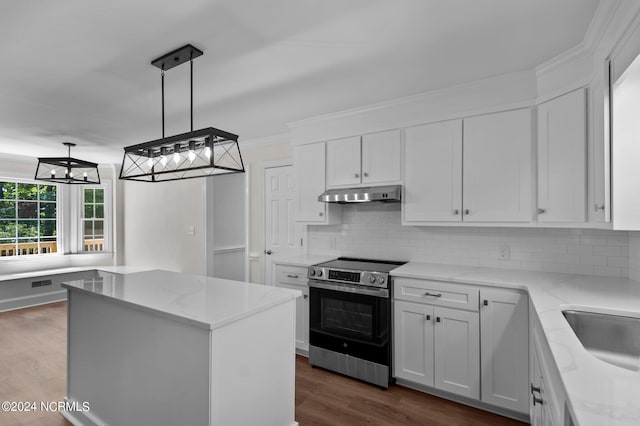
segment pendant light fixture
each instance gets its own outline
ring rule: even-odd
[[[35,176],[35,180],[47,181],[51,182],[69,184],[100,184],[100,178],[97,164],[90,162],[73,158],[70,155],[71,147],[76,146],[76,143],[66,142],[62,144],[68,147],[68,157],[59,157],[39,158]]]
[[[151,64],[161,70],[162,112],[162,138],[124,148],[124,155],[119,179],[153,182],[167,181],[231,173],[244,172],[244,167],[238,143],[238,136],[212,127],[193,131],[193,59],[203,55],[202,51],[189,44],[152,60]],[[188,61],[190,63],[191,131],[165,138],[164,93],[164,72]]]

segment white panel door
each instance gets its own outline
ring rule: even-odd
[[[358,136],[329,141],[327,143],[327,187],[357,185],[361,183],[361,138]]]
[[[293,166],[285,166],[283,167],[274,167],[265,169],[264,179],[265,193],[265,267],[265,284],[271,284],[273,262],[273,255],[282,256],[292,255],[299,253],[299,242],[296,230],[294,216],[295,195]]]
[[[294,147],[295,193],[296,202],[295,219],[300,222],[317,223],[322,223],[326,222],[326,204],[318,201],[318,196],[325,191],[325,143],[316,143],[314,144],[303,145]]]
[[[586,122],[586,89],[579,89],[542,104],[538,107],[538,222],[586,222],[587,184],[586,161],[587,145]]]
[[[459,222],[461,218],[462,206],[462,120],[457,120],[449,121],[419,126],[410,127],[405,130],[405,167],[403,203],[402,208],[405,222],[441,221]]]
[[[518,412],[527,413],[529,409],[528,354],[528,303],[526,295],[516,291],[499,289],[481,289],[480,295],[481,307],[481,335],[482,349],[481,353],[482,377],[482,401]]]
[[[394,301],[394,371],[395,377],[408,380],[428,386],[433,386],[434,382],[433,317],[433,306],[400,301]]]
[[[362,184],[396,183],[401,181],[401,143],[399,130],[381,132],[362,136]]]
[[[436,321],[434,327],[434,341],[435,355],[434,359],[435,373],[434,387],[468,397],[478,399],[480,395],[480,375],[479,366],[480,362],[479,333],[479,313],[436,307],[434,313]]]
[[[532,217],[531,204],[531,113],[529,109],[520,109],[464,119],[463,124],[464,141],[463,146],[463,221],[468,222],[530,222]]]

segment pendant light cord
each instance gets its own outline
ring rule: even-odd
[[[190,112],[191,120],[190,118],[191,131],[193,131],[193,52],[191,52],[190,57]]]
[[[164,69],[162,69],[161,74],[161,83],[162,101],[161,99],[162,105],[162,137],[164,140],[165,136],[165,118],[164,97]]]

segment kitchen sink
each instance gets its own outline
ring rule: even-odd
[[[563,315],[586,350],[599,359],[613,365],[634,371],[640,370],[640,318],[631,317],[572,310],[564,310]]]

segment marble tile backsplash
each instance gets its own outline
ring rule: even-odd
[[[630,233],[623,231],[597,230],[598,229],[471,227],[414,227],[401,225],[400,204],[372,203],[370,204],[346,205],[342,206],[342,224],[333,226],[308,226],[308,252],[329,253],[337,255],[396,260],[402,260],[526,270],[563,272],[586,275],[621,277],[631,276],[636,281],[640,281],[640,233],[631,237],[634,250],[634,258],[630,260]],[[506,249],[508,259],[500,258]]]

